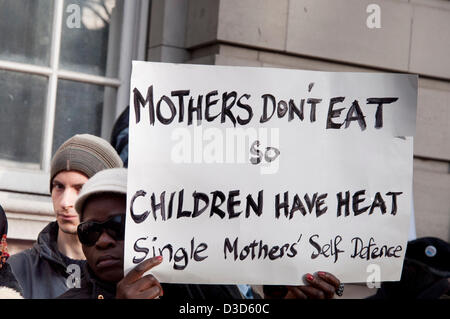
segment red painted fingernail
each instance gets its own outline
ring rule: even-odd
[[[318,275],[322,277],[327,275],[326,274],[326,273],[321,271],[317,273],[319,274]]]
[[[158,261],[162,261],[163,257],[162,256],[158,256],[156,257]]]
[[[307,273],[306,278],[308,281],[313,281],[314,279],[313,275],[309,274],[308,275]]]

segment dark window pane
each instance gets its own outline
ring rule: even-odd
[[[123,0],[66,0],[64,7],[71,5],[71,8],[77,7],[80,14],[80,18],[79,29],[76,25],[74,20],[76,11],[68,10],[64,15],[61,43],[60,68],[69,70],[110,77],[117,77],[118,72],[123,6]]]
[[[24,163],[33,163],[38,165],[30,165],[35,168],[39,168],[40,164],[42,139],[48,80],[46,77],[0,70],[0,158],[2,161],[1,166],[8,165],[8,161],[16,161]]]
[[[54,1],[48,0],[0,0],[0,59],[33,64],[45,65],[49,65],[50,50],[52,37],[51,33],[53,18],[53,11]]]
[[[60,80],[58,84],[58,89],[56,105],[53,140],[52,155],[62,143],[73,135],[78,134],[87,133],[100,136],[101,132],[104,100],[108,100],[108,98],[111,94],[115,94],[115,90],[110,88],[106,88],[102,86],[83,83],[65,80]]]

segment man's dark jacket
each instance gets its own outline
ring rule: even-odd
[[[68,276],[67,269],[68,266],[57,248],[57,243],[58,227],[57,222],[51,222],[41,231],[36,242],[33,247],[22,252],[11,256],[8,261],[12,268],[14,274],[23,289],[24,298],[40,299],[49,298],[55,298],[68,290],[66,282]]]
[[[217,300],[242,299],[242,296],[237,286],[225,285],[208,285],[186,284],[165,284],[161,284],[163,291],[163,295],[160,299],[169,300]],[[106,283],[97,278],[86,263],[81,280],[81,288],[72,288],[58,298],[63,299],[114,299],[116,294],[116,284]]]

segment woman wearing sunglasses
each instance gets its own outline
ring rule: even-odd
[[[151,275],[142,276],[144,273],[161,263],[162,257],[154,257],[139,264],[124,277],[123,270],[126,199],[127,170],[123,168],[116,168],[102,171],[93,176],[83,187],[75,204],[76,211],[79,213],[81,222],[78,227],[78,236],[87,260],[85,275],[81,279],[81,288],[72,288],[58,298],[99,299],[121,298],[132,299],[136,298],[141,299],[167,298],[182,299],[205,299],[206,297],[214,299],[230,299],[241,298],[238,288],[234,286],[173,284],[161,284]]]

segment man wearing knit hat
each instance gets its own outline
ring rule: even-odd
[[[85,259],[77,234],[77,227],[79,223],[79,217],[75,210],[74,205],[79,192],[86,181],[95,174],[103,169],[122,167],[123,163],[116,151],[108,142],[101,138],[88,134],[74,135],[61,145],[52,158],[50,174],[50,190],[56,221],[49,223],[40,233],[36,242],[32,248],[18,254],[11,256],[8,262],[11,266],[16,277],[22,287],[25,298],[55,298],[71,288],[78,285]]]

